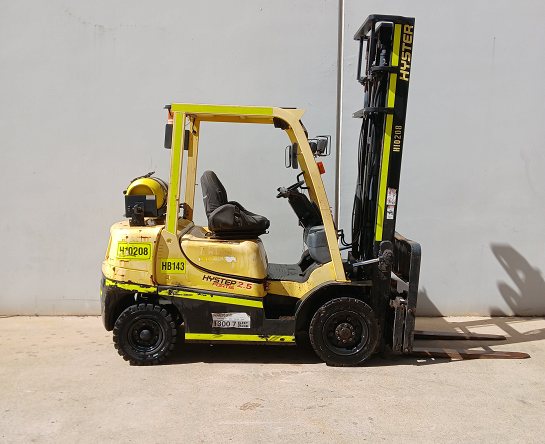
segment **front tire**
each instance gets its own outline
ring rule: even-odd
[[[114,346],[122,357],[133,365],[156,365],[165,360],[172,350],[177,339],[177,328],[170,313],[159,305],[143,304],[132,305],[123,311],[116,321],[113,330],[113,336]]]
[[[353,366],[360,365],[374,353],[379,341],[379,331],[377,319],[371,307],[362,301],[354,298],[343,297],[334,299],[321,306],[314,315],[310,323],[309,334],[312,346],[317,355],[329,365],[340,366]]]

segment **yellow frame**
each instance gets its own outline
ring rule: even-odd
[[[172,103],[169,112],[173,120],[170,179],[165,230],[174,236],[178,237],[178,225],[184,152],[184,130],[187,125],[190,132],[187,159],[184,205],[186,219],[192,221],[194,204],[198,155],[198,146],[200,121],[264,124],[273,124],[276,117],[288,124],[286,131],[291,142],[298,144],[298,162],[311,198],[317,205],[322,217],[333,268],[333,280],[347,282],[342,264],[337,236],[330,207],[322,180],[301,121],[305,110],[267,107]]]

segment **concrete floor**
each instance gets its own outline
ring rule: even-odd
[[[349,443],[368,441],[407,442],[545,442],[545,319],[497,318],[425,318],[418,321],[419,328],[508,334],[508,345],[493,345],[494,350],[526,351],[533,357],[525,360],[493,360],[451,361],[405,357],[393,359],[374,358],[367,366],[359,368],[331,368],[318,361],[311,351],[290,347],[181,345],[168,365],[153,367],[131,367],[119,357],[113,347],[110,333],[105,331],[97,317],[0,317],[0,442],[143,442],[224,443],[288,442]]]

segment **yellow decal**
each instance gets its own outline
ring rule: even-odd
[[[106,278],[105,285],[111,287],[117,287],[121,289],[138,292],[145,293],[157,293],[157,288],[153,286],[142,286],[137,284],[127,283],[123,283],[110,280]]]
[[[382,156],[380,170],[379,195],[377,205],[378,208],[377,215],[375,235],[375,241],[382,241],[386,195],[390,154],[390,149],[392,138],[393,115],[389,113],[386,117],[383,142]],[[399,62],[399,51],[401,35],[401,24],[396,24],[394,31],[394,41],[391,64],[393,66],[398,66]],[[387,102],[387,106],[392,109],[395,105],[395,100],[397,80],[397,74],[391,73],[389,79]]]
[[[183,290],[170,289],[158,291],[160,295],[175,296],[188,299],[199,300],[210,302],[234,305],[246,306],[258,308],[263,308],[262,300],[254,300],[231,297],[209,294],[189,292]]]
[[[162,273],[173,274],[186,274],[186,261],[183,259],[162,259],[160,265],[160,270]]]
[[[413,25],[404,25],[403,32],[403,41],[401,49],[401,56],[400,79],[408,82],[409,78],[409,74],[411,66],[412,45],[413,41]],[[396,25],[396,27],[402,25]]]
[[[152,243],[146,242],[119,242],[117,249],[117,259],[126,259],[147,260],[151,259]]]
[[[185,333],[185,339],[190,340],[219,341],[233,341],[256,342],[274,342],[295,343],[295,336],[264,335],[233,334],[216,334],[194,333]]]
[[[251,290],[253,286],[253,283],[244,282],[231,279],[227,279],[220,277],[208,275],[204,275],[202,280],[210,283],[214,286],[222,288],[225,288],[233,290],[239,288],[247,290]]]
[[[171,112],[198,113],[206,113],[218,115],[233,115],[237,116],[242,115],[258,115],[271,116],[273,112],[271,107],[234,106],[224,105],[189,104],[188,104],[171,104]]]

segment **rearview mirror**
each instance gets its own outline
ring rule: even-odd
[[[172,137],[173,127],[173,123],[167,123],[165,126],[165,133],[164,148],[169,149],[173,148],[172,147]]]
[[[285,167],[288,168],[298,169],[298,162],[297,157],[298,145],[299,144],[295,143],[294,144],[286,146],[285,151]]]
[[[165,127],[165,135],[164,148],[169,149],[173,148],[172,147],[172,142],[173,124],[171,123],[167,123]],[[187,128],[185,131],[184,129],[184,150],[188,151],[190,132]]]
[[[326,135],[322,136],[317,136],[313,139],[309,139],[309,144],[312,152],[315,157],[318,156],[322,157],[330,155],[331,137],[332,136]]]

